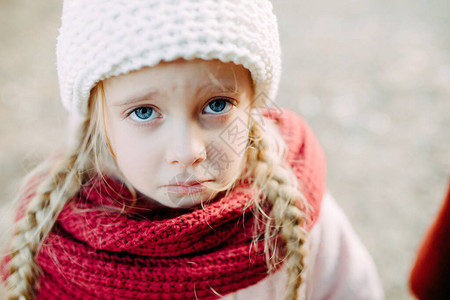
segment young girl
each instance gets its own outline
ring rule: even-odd
[[[59,152],[32,173],[21,196],[14,234],[2,270],[9,299],[382,299],[382,293],[373,262],[341,211],[325,189],[325,164],[322,152],[311,130],[296,113],[277,107],[274,102],[279,82],[281,65],[277,21],[267,0],[187,0],[179,1],[65,0],[57,49],[57,66],[63,104],[70,113],[71,128],[68,149]]]

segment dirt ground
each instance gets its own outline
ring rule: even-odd
[[[347,214],[359,236],[373,256],[378,268],[387,299],[411,299],[407,286],[407,278],[416,251],[426,229],[437,212],[449,180],[450,168],[450,2],[446,0],[425,1],[375,0],[305,1],[274,1],[275,11],[278,15],[283,53],[283,74],[278,100],[279,104],[299,112],[315,130],[327,154],[328,166],[328,187]],[[11,202],[23,175],[54,148],[64,142],[64,132],[66,115],[60,104],[55,65],[55,45],[61,7],[60,1],[48,0],[35,1],[15,0],[0,0],[0,241],[3,245],[11,229],[9,223],[12,213]]]

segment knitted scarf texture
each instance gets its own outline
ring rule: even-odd
[[[268,276],[263,238],[253,244],[255,218],[249,205],[252,194],[246,181],[238,185],[227,195],[220,194],[210,203],[202,207],[173,214],[169,212],[151,212],[143,214],[114,212],[106,208],[113,206],[121,207],[124,199],[131,199],[130,192],[120,183],[110,178],[92,180],[81,189],[79,194],[67,204],[59,216],[54,227],[45,240],[36,258],[42,270],[36,299],[216,299],[254,284]],[[320,147],[308,125],[297,114],[283,108],[277,113],[265,110],[264,115],[278,122],[280,131],[288,147],[287,160],[299,180],[299,187],[310,204],[310,215],[306,228],[310,230],[317,218],[325,188],[325,161]]]

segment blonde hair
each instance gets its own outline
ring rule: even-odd
[[[11,245],[9,268],[10,274],[7,280],[8,299],[34,299],[34,292],[39,286],[40,268],[36,262],[35,257],[44,240],[53,227],[59,214],[70,199],[78,193],[82,185],[100,171],[102,157],[108,154],[114,156],[108,142],[104,124],[104,94],[101,82],[91,92],[88,114],[78,127],[74,141],[64,156],[60,157],[56,163],[48,162],[32,173],[42,172],[42,168],[47,169],[46,176],[27,206],[24,217],[17,221]],[[301,228],[306,216],[307,203],[297,187],[297,179],[290,168],[284,161],[286,146],[281,138],[269,128],[264,128],[250,117],[249,126],[249,143],[246,156],[247,164],[245,172],[241,177],[247,177],[259,192],[254,199],[257,218],[262,217],[265,221],[265,250],[269,271],[273,271],[279,262],[278,246],[274,237],[280,235],[286,246],[285,256],[287,261],[288,277],[285,299],[297,299],[297,291],[302,281],[302,272],[305,266],[304,258],[306,253],[305,248],[306,232]],[[264,203],[269,203],[272,207],[268,216],[263,208]],[[132,186],[128,185],[129,189],[135,194]],[[259,202],[259,197],[267,202]],[[48,164],[54,165],[49,170]]]
[[[73,143],[63,156],[58,158],[56,162],[46,161],[33,171],[31,176],[41,176],[47,174],[38,187],[35,194],[27,205],[24,216],[16,222],[13,236],[10,246],[10,253],[11,259],[8,266],[10,274],[5,283],[8,290],[8,299],[34,299],[34,290],[40,286],[38,280],[40,273],[40,268],[36,262],[35,257],[45,238],[53,227],[59,214],[69,200],[79,192],[80,188],[93,174],[93,163],[96,141],[93,141],[97,124],[91,122],[90,114],[81,121],[76,131]],[[90,102],[89,111],[93,110]]]
[[[304,223],[307,219],[307,214],[309,207],[307,201],[299,189],[297,178],[285,159],[288,148],[279,134],[273,127],[268,126],[263,129],[257,122],[250,122],[250,146],[247,152],[248,159],[249,179],[259,191],[260,196],[265,202],[256,202],[256,216],[261,218],[265,224],[265,232],[264,236],[266,259],[270,272],[276,269],[280,261],[286,260],[288,279],[284,299],[297,299],[298,289],[303,281],[302,274],[305,267],[306,243],[307,232],[303,228]],[[275,237],[280,235],[285,245],[285,251],[283,255]],[[270,214],[266,214],[264,208],[268,203],[271,207]]]

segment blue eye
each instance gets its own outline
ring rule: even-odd
[[[224,99],[218,99],[211,101],[205,108],[205,112],[209,113],[216,114],[224,113],[230,110],[233,104],[228,100]],[[209,110],[209,111],[206,110],[210,109]]]
[[[147,107],[141,107],[137,108],[130,113],[130,118],[135,121],[138,122],[144,122],[154,118],[155,117],[151,118],[153,114],[154,115],[155,115],[154,110],[153,108]]]

